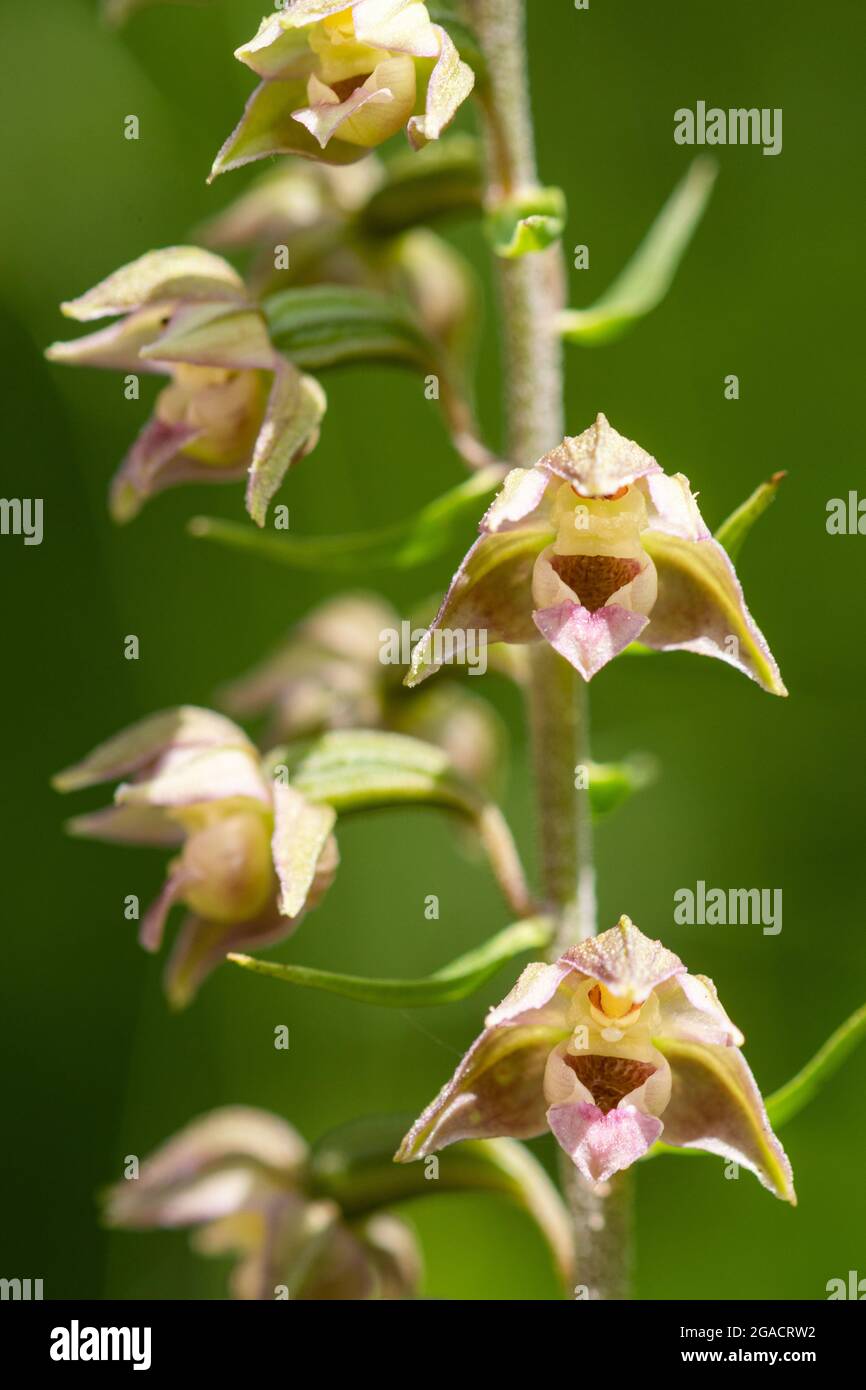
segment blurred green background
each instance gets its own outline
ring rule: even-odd
[[[5,1117],[1,1274],[44,1278],[46,1297],[224,1297],[226,1267],[191,1255],[184,1235],[106,1235],[97,1224],[94,1192],[191,1117],[230,1100],[273,1108],[311,1137],[367,1113],[418,1112],[449,1073],[488,1005],[511,986],[507,971],[466,1004],[433,1011],[383,1012],[222,968],[186,1015],[171,1016],[160,992],[161,964],[141,952],[121,907],[128,892],[149,900],[162,879],[164,855],[66,840],[63,817],[100,799],[60,802],[48,776],[133,719],[176,702],[207,703],[219,682],[244,670],[311,605],[341,586],[189,539],[183,525],[196,511],[242,517],[239,488],[178,490],[154,501],[128,529],[113,529],[104,509],[107,483],[148,409],[124,400],[119,376],[49,367],[41,350],[66,330],[55,306],[149,248],[177,242],[247,185],[246,171],[205,187],[204,177],[252,82],[231,51],[254,31],[261,4],[232,0],[197,9],[155,6],[114,34],[84,0],[2,7],[5,214],[0,294],[4,398],[3,496],[43,496],[46,532],[41,548],[2,538],[5,965],[2,984]],[[783,467],[791,476],[740,560],[749,603],[777,653],[792,698],[778,702],[723,665],[687,655],[614,663],[592,685],[596,757],[649,749],[661,759],[662,779],[603,828],[597,840],[602,925],[626,912],[716,981],[766,1091],[784,1082],[866,995],[866,935],[863,924],[863,538],[826,535],[825,502],[862,485],[854,403],[862,391],[862,333],[851,289],[862,282],[862,7],[793,0],[786,6],[609,0],[577,13],[569,0],[530,0],[529,38],[542,176],[565,187],[570,209],[565,245],[589,244],[590,270],[570,273],[572,304],[590,304],[623,263],[693,155],[673,143],[673,110],[696,103],[784,108],[784,153],[768,159],[755,147],[720,149],[721,175],[707,216],[666,303],[617,346],[568,350],[568,430],[577,434],[599,411],[699,489],[705,517],[715,525],[763,478]],[[726,1182],[721,1161],[657,1160],[639,1170],[637,1290],[643,1298],[824,1298],[827,1279],[866,1268],[863,1192],[865,1048],[784,1133],[801,1200],[796,1213],[770,1198],[750,1175]],[[495,890],[436,815],[421,812],[347,823],[341,832],[343,868],[325,903],[275,955],[356,973],[416,975],[438,966],[506,922]],[[320,446],[283,490],[299,532],[331,532],[397,519],[461,479],[461,469],[415,378],[377,368],[328,377],[330,406]],[[411,1211],[425,1248],[427,1295],[464,1298],[550,1298],[556,1291],[542,1244],[525,1219],[491,1198],[428,1198]],[[696,883],[784,889],[784,930],[774,938],[753,927],[673,926],[673,892]],[[508,719],[513,749],[505,806],[530,858],[533,820],[518,696],[494,676],[485,687]],[[356,576],[388,593],[403,611],[444,584],[456,555],[413,576]],[[495,435],[499,395],[494,309],[488,308],[480,376],[481,414]],[[488,281],[487,258],[474,225],[453,233]],[[291,1050],[274,1051],[273,1027],[290,1025]],[[141,660],[123,660],[123,637],[140,636]],[[441,896],[440,921],[424,920],[425,894]],[[725,374],[739,374],[740,401],[723,399]],[[124,115],[140,117],[140,141],[123,139]]]

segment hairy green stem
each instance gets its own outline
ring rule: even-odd
[[[544,902],[556,921],[555,954],[596,932],[589,796],[578,770],[588,765],[588,703],[585,684],[567,663],[543,642],[530,648],[529,710]],[[555,320],[563,301],[564,266],[560,247],[499,263],[509,461],[527,467],[561,441],[564,429],[562,347]],[[481,98],[486,115],[489,206],[538,186],[527,71],[524,0],[467,0],[488,66],[489,82]],[[587,1185],[563,1155],[562,1180],[573,1221],[578,1273],[577,1298],[627,1299],[631,1259],[632,1185],[628,1173],[600,1186]]]

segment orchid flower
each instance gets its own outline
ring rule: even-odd
[[[396,1156],[401,1163],[422,1157],[461,1139],[507,1136],[528,1139],[549,1129],[586,1181],[601,1184],[642,1157],[662,1137],[668,1145],[706,1150],[750,1169],[770,1191],[795,1204],[790,1162],[770,1127],[759,1090],[740,1049],[744,1038],[722,1008],[711,980],[689,974],[675,954],[643,935],[626,916],[613,929],[568,949],[554,964],[535,963],[526,967],[513,991],[488,1014],[484,1029],[447,1084],[410,1130]]]
[[[639,445],[617,433],[602,414],[578,437],[568,438],[529,469],[512,469],[481,523],[481,534],[456,573],[432,627],[415,649],[408,684],[415,685],[437,669],[435,632],[484,629],[489,642],[525,643],[545,640],[587,680],[637,639],[661,651],[688,650],[726,661],[774,694],[787,694],[769,647],[748,611],[734,567],[704,523],[687,479],[681,474],[670,476]]]
[[[494,709],[484,700],[450,681],[429,692],[409,695],[400,683],[406,666],[387,666],[380,660],[384,635],[400,629],[400,617],[390,604],[375,595],[358,592],[340,595],[317,607],[269,657],[225,688],[219,703],[232,717],[244,719],[270,713],[266,736],[269,745],[317,734],[329,729],[376,728],[417,737],[444,749],[454,770],[473,783],[490,786],[503,762],[503,735]]]
[[[292,785],[266,776],[258,753],[241,729],[221,715],[194,707],[180,707],[147,718],[96,748],[89,756],[53,779],[56,789],[66,792],[126,777],[116,790],[112,807],[71,820],[68,827],[72,834],[113,842],[180,848],[180,854],[171,862],[163,891],[142,918],[138,940],[147,951],[160,949],[168,912],[177,903],[190,911],[177,939],[166,971],[166,993],[175,1008],[189,1003],[203,979],[232,950],[265,946],[291,935],[308,909],[316,905],[330,885],[338,863],[332,807],[310,803]]]
[[[79,298],[61,306],[67,316],[83,322],[113,316],[118,322],[72,341],[52,344],[46,355],[55,362],[117,369],[132,374],[147,372],[167,374],[172,379],[157,397],[154,413],[133,446],[111,485],[110,508],[115,521],[130,521],[151,495],[183,482],[231,481],[248,475],[246,506],[251,516],[263,526],[269,504],[290,465],[314,448],[327,402],[318,381],[302,373],[273,348],[262,313],[251,303],[244,282],[223,258],[196,247],[175,247],[149,253],[119,270]]]
[[[421,0],[293,0],[276,13],[264,18],[254,39],[236,50],[236,57],[264,79],[251,97],[240,122],[217,156],[210,177],[273,154],[296,154],[336,164],[352,163],[405,127],[411,145],[416,149],[439,136],[473,88],[474,76],[445,30],[433,22]]]
[[[306,1188],[307,1144],[290,1124],[267,1112],[244,1106],[220,1108],[195,1120],[142,1163],[138,1177],[117,1183],[105,1196],[107,1224],[125,1229],[197,1228],[193,1243],[200,1253],[222,1255],[231,1252],[239,1257],[230,1284],[237,1299],[396,1299],[413,1296],[420,1280],[420,1256],[409,1227],[388,1212],[377,1212],[365,1220],[347,1221],[336,1201],[314,1197]]]

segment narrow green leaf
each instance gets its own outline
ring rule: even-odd
[[[297,569],[353,574],[374,569],[411,569],[437,557],[461,540],[468,540],[467,527],[477,522],[486,502],[502,484],[503,470],[499,465],[490,465],[427,505],[414,515],[376,531],[333,536],[311,537],[264,533],[246,524],[205,517],[194,517],[187,526],[190,534],[270,559]]]
[[[781,1128],[810,1102],[866,1035],[866,1004],[853,1014],[836,1030],[807,1064],[787,1083],[769,1096],[765,1103],[770,1124],[775,1129]],[[647,1158],[661,1154],[692,1155],[702,1152],[658,1143],[649,1150]]]
[[[404,151],[387,162],[383,183],[374,192],[358,216],[358,228],[367,235],[391,237],[417,226],[428,226],[440,217],[467,212],[479,213],[482,205],[484,184],[479,144],[472,136],[457,134],[432,142],[420,151]]]
[[[771,505],[775,499],[780,485],[786,476],[786,472],[781,471],[774,474],[768,481],[761,484],[720,526],[715,534],[715,539],[724,547],[732,561],[736,560],[744,542],[755,523]]]
[[[808,1063],[787,1083],[767,1099],[767,1110],[771,1123],[775,1126],[781,1126],[799,1112],[815,1095],[866,1035],[866,1004],[848,1018],[831,1036]]]
[[[513,259],[544,250],[560,238],[564,229],[566,216],[566,203],[561,188],[551,187],[537,190],[503,202],[489,214],[487,221],[487,233],[496,254],[502,258]]]
[[[589,345],[608,341],[617,337],[657,306],[667,292],[706,207],[716,176],[716,165],[704,156],[693,162],[687,174],[674,191],[630,261],[601,298],[588,309],[563,311],[559,319],[560,330],[568,341]]]
[[[267,298],[262,305],[274,346],[298,366],[313,371],[356,362],[384,361],[435,370],[438,364],[438,352],[413,320],[406,306],[398,298],[365,289],[340,286],[314,286],[283,290]]]
[[[573,1260],[569,1218],[559,1193],[541,1165],[525,1146],[512,1139],[463,1141],[439,1155],[436,1182],[430,1182],[425,1163],[395,1164],[392,1157],[411,1121],[399,1116],[353,1122],[323,1137],[311,1152],[307,1179],[312,1196],[336,1201],[349,1219],[362,1219],[379,1210],[407,1201],[444,1193],[490,1192],[514,1202],[533,1219],[547,1243],[564,1281],[570,1282]]]
[[[337,973],[300,965],[270,961],[234,953],[228,955],[226,959],[247,970],[289,983],[325,991],[361,1002],[388,1007],[429,1007],[458,1001],[474,993],[503,965],[529,950],[543,950],[550,944],[553,924],[547,918],[530,918],[512,925],[492,937],[482,946],[453,961],[449,965],[429,976],[416,979],[367,978]]]

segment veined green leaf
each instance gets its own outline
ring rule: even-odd
[[[410,1122],[397,1116],[373,1120],[361,1120],[325,1135],[312,1149],[307,1178],[313,1196],[336,1201],[349,1219],[361,1219],[380,1209],[438,1193],[491,1192],[514,1202],[534,1220],[549,1246],[558,1269],[567,1285],[571,1282],[573,1255],[568,1215],[556,1187],[527,1148],[513,1139],[475,1140],[455,1144],[439,1155],[437,1181],[430,1182],[425,1163],[395,1164],[392,1158]]]
[[[439,805],[476,820],[484,804],[478,792],[456,774],[445,752],[437,746],[409,736],[375,730],[335,730],[313,738],[270,751],[266,761],[267,768],[286,767],[290,784],[311,801],[329,804],[342,814],[379,807],[416,802]]]
[[[687,174],[674,191],[630,261],[601,298],[590,308],[564,311],[559,318],[560,331],[568,341],[589,345],[605,342],[617,337],[657,306],[667,292],[682,258],[705,210],[716,176],[716,165],[705,157],[699,157],[692,164]]]
[[[398,298],[362,288],[338,286],[313,286],[283,290],[267,298],[262,305],[274,346],[297,365],[308,370],[320,370],[353,362],[388,361],[419,367],[436,367],[437,351],[413,320],[406,306]]]
[[[544,250],[560,238],[564,229],[566,214],[566,203],[561,188],[552,187],[539,189],[502,203],[489,214],[487,221],[487,232],[496,254],[502,258],[512,259]]]
[[[482,204],[484,184],[479,144],[472,136],[457,134],[431,142],[420,151],[402,151],[387,163],[383,182],[374,192],[358,215],[359,229],[368,235],[391,237],[417,226],[427,226],[439,217],[465,212],[479,213]]]
[[[715,533],[715,539],[724,547],[732,561],[736,560],[747,536],[756,522],[775,500],[780,485],[786,476],[786,472],[781,471],[776,473],[767,481],[761,484],[720,526]]]
[[[410,368],[438,378],[440,405],[456,449],[474,469],[496,461],[479,438],[462,370],[439,342],[435,342],[420,329],[415,312],[401,298],[366,289],[340,286],[315,286],[286,289],[266,298],[261,305],[274,346],[298,367],[318,373],[328,368],[359,363],[367,366],[374,361]]]
[[[205,517],[194,517],[189,524],[189,534],[263,556],[297,569],[357,574],[362,569],[411,569],[435,558],[460,540],[469,540],[466,528],[477,521],[486,502],[502,484],[503,468],[491,464],[427,505],[411,517],[375,531],[334,536],[308,537],[264,533],[246,524]]]
[[[247,970],[289,983],[325,991],[361,1002],[388,1007],[428,1007],[454,1002],[473,994],[504,964],[528,950],[543,950],[550,944],[553,924],[547,918],[530,918],[513,924],[488,940],[484,945],[469,952],[430,976],[414,979],[367,978],[321,970],[297,964],[276,962],[234,953],[228,955],[227,959]]]

